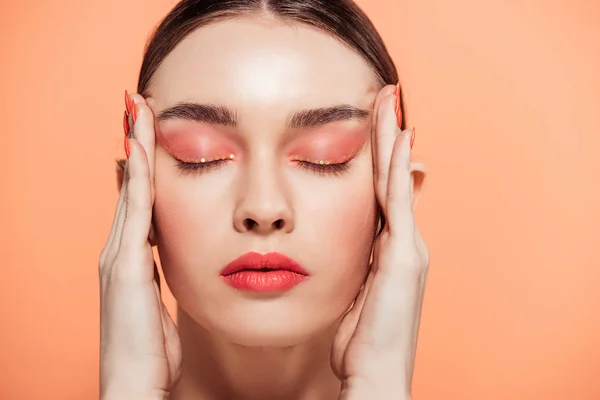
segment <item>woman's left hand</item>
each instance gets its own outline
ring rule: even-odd
[[[416,226],[413,211],[413,207],[425,173],[419,163],[411,163],[411,145],[414,138],[412,130],[401,131],[398,122],[402,117],[396,94],[398,90],[390,85],[381,90],[375,102],[372,139],[375,181],[375,193],[386,222],[382,232],[378,235],[374,244],[374,256],[368,277],[352,308],[344,317],[334,340],[331,357],[332,368],[342,382],[342,392],[339,399],[349,400],[370,398],[375,399],[410,399],[412,378],[421,310],[429,263],[429,252]]]

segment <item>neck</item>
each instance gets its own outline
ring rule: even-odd
[[[200,326],[184,311],[178,308],[178,324],[183,356],[183,364],[182,375],[172,393],[171,400],[183,400],[192,399],[213,400],[231,398],[242,400],[267,399],[305,400],[337,399],[340,392],[340,382],[332,372],[329,359],[331,346],[337,325],[321,335],[303,343],[288,347],[256,347],[244,346],[225,341]]]

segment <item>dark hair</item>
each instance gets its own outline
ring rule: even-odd
[[[139,76],[137,92],[145,96],[154,74],[168,54],[190,33],[200,27],[221,20],[251,14],[262,14],[283,20],[302,23],[316,27],[340,40],[364,58],[376,75],[381,86],[398,83],[398,76],[394,63],[377,31],[367,16],[352,0],[183,0],[164,18],[149,41],[144,56]],[[404,106],[402,92],[400,92],[400,108],[404,116]],[[405,122],[403,117],[401,128],[405,130]]]

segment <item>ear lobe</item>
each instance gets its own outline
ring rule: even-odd
[[[423,190],[424,184],[425,179],[427,174],[426,170],[423,164],[419,162],[412,162],[411,160],[410,167],[411,180],[412,194],[412,206],[414,210],[416,208]]]

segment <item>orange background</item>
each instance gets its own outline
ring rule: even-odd
[[[359,0],[380,30],[397,63],[406,93],[409,126],[417,126],[415,157],[425,162],[431,175],[417,215],[420,227],[431,248],[432,264],[422,323],[415,379],[415,400],[600,399],[600,157],[600,3],[596,1],[472,0]],[[121,154],[123,89],[134,89],[145,41],[154,26],[175,2],[171,0],[4,1],[0,5],[1,82],[0,111],[2,116],[0,236],[1,263],[0,399],[94,399],[98,393],[98,304],[97,259],[108,233],[117,196],[113,160]]]

